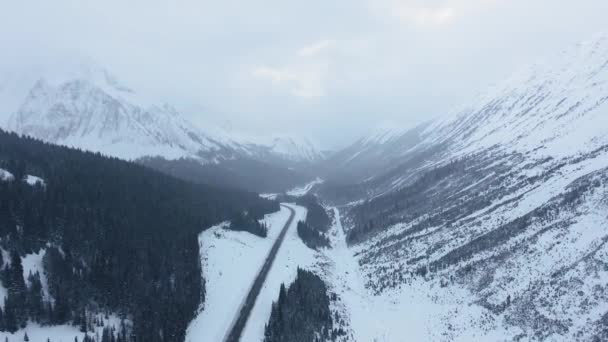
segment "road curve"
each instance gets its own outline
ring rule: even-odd
[[[260,271],[254,281],[247,295],[224,340],[226,342],[238,342],[253,308],[256,300],[261,290],[278,252],[291,225],[295,216],[295,210],[289,206],[281,204],[281,206],[290,210],[290,216],[270,251]]]

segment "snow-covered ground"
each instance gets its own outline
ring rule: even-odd
[[[312,190],[313,187],[317,185],[321,184],[325,181],[320,178],[316,178],[316,179],[306,184],[301,186],[297,186],[290,190],[286,192],[287,195],[299,197],[305,195]],[[266,193],[258,195],[263,198],[271,200],[274,200],[280,195],[276,193]]]
[[[24,335],[27,333],[30,342],[65,342],[82,341],[85,334],[79,331],[79,327],[68,325],[46,326],[42,326],[36,323],[30,323],[24,328],[19,330],[13,334],[8,332],[4,332],[0,331],[0,341],[19,342],[24,341]],[[88,335],[95,337],[97,341],[100,341],[102,336],[103,328],[107,326],[113,326],[117,329],[119,329],[121,325],[121,319],[115,315],[109,315],[107,319],[102,315],[98,315],[98,318],[103,320],[104,323],[104,327],[97,327],[95,329],[95,333],[88,332]]]
[[[259,342],[263,340],[265,324],[267,323],[271,312],[272,303],[277,300],[280,286],[283,283],[287,286],[293,282],[296,276],[298,267],[311,270],[317,267],[317,261],[320,256],[313,250],[305,246],[298,236],[296,228],[297,222],[305,220],[307,212],[306,208],[300,206],[292,205],[296,213],[293,222],[278,253],[264,285],[257,300],[241,337],[241,342]]]
[[[259,342],[263,340],[265,325],[269,319],[272,303],[277,300],[280,284],[292,284],[298,267],[313,271],[321,276],[327,284],[330,291],[337,294],[337,301],[332,302],[333,309],[346,321],[347,335],[340,340],[389,342],[410,341],[439,341],[504,340],[522,331],[505,331],[491,320],[489,312],[480,306],[468,304],[469,295],[466,290],[453,287],[447,288],[420,280],[409,283],[398,289],[374,296],[365,286],[366,280],[353,250],[346,245],[338,210],[333,208],[335,220],[329,233],[332,247],[316,251],[305,246],[298,236],[295,227],[298,221],[306,219],[306,208],[292,205],[296,212],[294,220],[259,296],[241,338],[242,342]],[[223,339],[267,254],[289,214],[287,208],[265,218],[270,227],[268,240],[243,232],[235,232],[224,229],[224,224],[214,227],[201,234],[201,252],[207,292],[204,310],[192,323],[187,333],[186,342],[203,341],[219,341]],[[457,329],[459,334],[445,334],[451,329]],[[469,329],[477,324],[481,329]]]
[[[330,289],[338,295],[338,302],[333,304],[338,307],[342,317],[347,323],[347,339],[354,341],[394,342],[407,341],[499,341],[513,336],[515,332],[503,332],[501,328],[488,323],[489,312],[480,306],[467,304],[470,294],[464,290],[446,289],[440,288],[439,284],[430,284],[422,280],[411,282],[398,289],[377,295],[372,294],[365,286],[365,278],[360,268],[353,250],[346,245],[345,237],[340,220],[340,213],[336,208],[332,208],[336,219],[330,231],[332,248],[321,251],[327,262],[322,265],[322,274]],[[481,326],[483,321],[484,329],[491,325],[493,330],[483,329],[469,329],[477,325]],[[456,328],[462,332],[458,335],[445,333]]]
[[[266,216],[263,220],[268,227],[268,238],[261,238],[246,232],[226,230],[227,222],[213,227],[200,234],[199,238],[202,268],[206,290],[206,298],[200,313],[189,326],[185,341],[189,342],[222,341],[231,325],[256,276],[259,272],[273,244],[290,216],[290,211],[282,206],[280,211]],[[297,209],[294,225],[302,214]],[[280,264],[275,263],[271,274]],[[282,255],[280,250],[277,260]],[[290,232],[295,230],[292,225]]]
[[[262,198],[270,200],[275,200],[277,198],[278,194],[274,193],[266,193],[264,194],[263,194],[258,195]]]
[[[43,295],[45,300],[49,300],[51,298],[50,296],[46,274],[44,271],[43,260],[46,253],[46,249],[42,249],[35,253],[29,254],[22,258],[23,272],[24,279],[26,283],[29,286],[28,278],[30,274],[34,274],[38,272],[40,277],[40,281],[42,286]]]
[[[301,196],[305,195],[315,186],[324,182],[324,180],[320,178],[316,178],[316,179],[305,185],[300,187],[297,187],[287,192],[288,195],[293,196]]]
[[[10,181],[14,179],[14,176],[9,171],[2,169],[0,169],[0,180],[3,181]]]
[[[33,186],[34,185],[39,184],[43,186],[45,185],[45,183],[43,179],[39,177],[31,175],[27,175],[24,180],[26,183]]]
[[[30,175],[26,175],[24,179],[24,181],[28,184],[33,186],[34,185],[39,184],[43,186],[45,186],[45,181],[41,178],[36,176]],[[10,172],[6,170],[2,169],[0,169],[0,181],[13,181],[14,179],[14,175]]]

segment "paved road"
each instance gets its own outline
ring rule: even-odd
[[[271,249],[259,273],[253,283],[239,311],[238,315],[233,322],[231,327],[224,340],[226,342],[238,342],[253,308],[256,300],[260,292],[276,257],[278,251],[293,221],[295,214],[295,210],[289,206],[281,205],[283,207],[289,209],[291,213],[289,218]]]

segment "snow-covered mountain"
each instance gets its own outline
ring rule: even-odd
[[[36,70],[23,73],[23,79],[14,73],[0,78],[0,98],[5,99],[2,106],[4,112],[12,113],[6,127],[10,130],[36,137],[51,142],[95,151],[125,159],[135,159],[151,156],[160,156],[167,159],[192,158],[204,164],[211,164],[236,158],[273,159],[295,162],[313,162],[323,155],[307,140],[298,141],[279,138],[266,141],[259,139],[255,143],[214,127],[208,127],[204,130],[199,129],[168,104],[157,104],[126,86],[122,85],[118,79],[103,68],[81,62],[72,68],[64,67],[64,72]]]
[[[370,290],[392,304],[387,310],[408,306],[420,301],[443,309],[427,313],[419,330],[426,330],[428,340],[508,340],[587,341],[607,339],[606,324],[608,313],[608,268],[605,261],[608,253],[608,38],[600,37],[563,52],[556,57],[528,68],[507,81],[489,90],[474,103],[446,116],[387,139],[364,139],[334,156],[338,174],[349,168],[358,185],[340,188],[325,187],[325,198],[347,203],[345,224],[350,242]],[[387,324],[388,330],[401,328]],[[383,336],[398,336],[394,331]]]
[[[6,129],[54,143],[76,147],[126,159],[135,159],[145,156],[162,156],[169,159],[184,157],[196,158],[204,163],[211,163],[234,157],[240,146],[226,137],[212,136],[202,131],[187,121],[173,108],[166,104],[156,105],[131,89],[121,84],[116,78],[103,68],[84,64],[77,64],[70,68],[62,68],[64,72],[41,70],[25,72],[22,79],[14,74],[2,79],[3,98],[11,99],[4,104],[4,111],[11,113]]]
[[[8,129],[54,143],[77,147],[127,159],[135,159],[145,156],[163,156],[170,159],[195,156],[206,162],[214,162],[218,158],[231,158],[232,152],[221,143],[207,136],[182,119],[176,111],[167,105],[144,108],[120,97],[109,93],[89,80],[75,79],[54,86],[41,78],[32,88],[22,104],[10,119]]]
[[[284,135],[276,135],[272,136],[266,136],[251,138],[243,138],[239,141],[244,145],[248,146],[252,154],[264,159],[266,158],[283,160],[289,163],[314,163],[325,159],[327,155],[316,143],[305,137]]]

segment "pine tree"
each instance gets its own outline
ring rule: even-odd
[[[88,331],[87,320],[86,311],[84,310],[83,309],[81,313],[79,316],[80,328],[80,332],[85,333]]]
[[[0,310],[0,331],[4,331],[6,330],[4,326],[4,312],[1,307]]]
[[[44,308],[42,292],[42,286],[39,273],[37,271],[34,275],[30,272],[28,279],[30,285],[27,292],[27,308],[29,313],[29,317],[33,320],[39,322],[44,314]]]
[[[4,328],[8,331],[12,333],[16,332],[18,329],[18,324],[15,312],[15,305],[13,297],[10,293],[5,299],[4,316]]]
[[[25,342],[29,342],[29,338],[27,334],[27,332],[25,332],[23,340]]]

